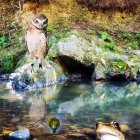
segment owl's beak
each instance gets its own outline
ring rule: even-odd
[[[40,24],[39,27],[41,29],[45,28],[46,26],[47,28],[47,24]]]

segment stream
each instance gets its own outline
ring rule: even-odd
[[[88,82],[86,83],[80,82],[60,84],[37,91],[25,93],[16,93],[15,91],[6,89],[5,82],[0,81],[0,109],[1,107],[0,116],[0,134],[2,134],[3,130],[16,130],[18,126],[23,126],[29,129],[32,135],[43,135],[47,134],[52,133],[47,124],[49,118],[54,117],[54,116],[60,119],[61,125],[70,126],[76,129],[81,128],[95,128],[96,122],[100,120],[109,122],[115,120],[121,124],[125,124],[129,126],[131,130],[130,134],[126,136],[128,140],[140,140],[140,86],[137,82],[124,83],[118,82],[109,83],[111,82],[95,83]],[[64,129],[61,127],[60,128],[57,133],[59,134]]]

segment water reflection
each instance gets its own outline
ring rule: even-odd
[[[84,92],[77,97],[76,97],[72,100],[63,102],[58,105],[58,109],[57,112],[62,113],[67,113],[70,115],[74,116],[74,123],[76,123],[84,126],[93,124],[94,122],[98,120],[102,120],[107,121],[116,120],[122,123],[133,124],[135,119],[137,118],[137,123],[139,123],[140,125],[140,101],[139,103],[140,97],[140,86],[136,84],[138,83],[122,84],[118,85],[109,83],[101,83],[95,84],[94,82],[94,85],[86,85],[85,89],[81,92]],[[80,86],[82,85],[77,85],[77,90],[82,87]],[[87,120],[87,122],[84,121],[85,117]]]
[[[121,123],[125,123],[129,125],[131,129],[135,129],[140,130],[140,85],[134,82],[128,84],[124,83],[116,84],[118,83],[96,83],[90,84],[76,83],[78,84],[72,83],[67,83],[64,85],[56,85],[52,87],[38,91],[27,93],[21,93],[21,94],[7,91],[2,83],[0,89],[0,108],[3,110],[0,113],[0,119],[1,131],[6,128],[15,129],[16,126],[24,126],[30,129],[34,135],[36,133],[42,134],[51,132],[47,126],[47,122],[50,117],[55,116],[59,117],[59,118],[63,124],[67,124],[82,127],[93,127],[98,120],[109,121],[116,120]]]

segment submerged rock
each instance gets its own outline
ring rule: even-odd
[[[0,75],[0,81],[8,80],[9,78],[9,74],[4,74]]]

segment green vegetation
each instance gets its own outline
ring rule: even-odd
[[[127,70],[128,66],[124,61],[120,60],[115,60],[117,61],[112,61],[111,63],[111,67],[116,74],[120,74],[121,72],[125,72]]]
[[[7,72],[11,72],[16,68],[17,64],[21,58],[22,58],[26,51],[26,49],[24,48],[18,48],[8,49],[9,48],[2,50],[0,53],[0,62],[1,66],[0,68],[0,72],[6,73]]]
[[[122,33],[118,34],[119,40],[120,38],[121,43],[124,43],[121,45],[125,45],[129,47],[130,47],[135,50],[138,49],[139,49],[140,43],[140,33],[136,33],[136,34],[129,32],[125,33]]]
[[[55,46],[57,42],[61,39],[66,37],[66,34],[64,33],[52,33],[54,34],[50,36],[49,39],[49,45],[48,43],[49,48],[53,46],[54,44]]]
[[[6,36],[0,36],[0,62],[1,66],[0,68],[0,72],[4,73],[9,72],[11,72],[16,68],[17,64],[26,51],[26,48],[23,42],[23,45],[19,40],[19,36],[15,35],[17,36],[14,38],[10,38]]]
[[[106,43],[105,48],[107,50],[109,50],[114,51],[116,46],[117,46],[115,42],[108,42],[110,43]]]
[[[133,41],[134,42],[130,42],[128,45],[135,50],[139,48],[139,44],[138,41]]]
[[[94,34],[94,35],[98,34],[99,38],[100,38],[106,43],[103,45],[103,49],[106,51],[108,50],[112,51],[116,51],[115,50],[120,48],[115,48],[118,46],[123,48],[123,46],[125,46],[129,47],[134,50],[135,50],[139,49],[140,43],[140,34],[139,32],[135,34],[130,32],[127,32],[115,33],[112,35],[111,35],[107,32],[103,31],[97,32],[97,33],[92,30],[88,29],[87,32],[89,34]]]
[[[2,59],[5,61],[1,62],[2,64],[2,69],[0,70],[10,72],[11,71],[15,68],[14,63],[14,54],[9,53],[2,56],[4,57]]]
[[[10,43],[8,39],[7,40],[6,36],[0,36],[0,50],[1,48],[5,48],[9,47]]]
[[[134,36],[135,41],[136,40],[139,40],[140,42],[140,32],[138,33]]]
[[[110,35],[106,32],[99,32],[99,34],[98,32],[99,36],[103,41],[104,39],[105,44],[103,49],[113,51],[115,51],[115,47],[117,46],[117,43],[115,43]]]
[[[126,33],[122,33],[121,36],[123,39],[130,39],[134,36],[130,33],[128,32]]]
[[[99,37],[105,41],[108,42],[112,42],[113,39],[112,38],[107,32],[99,32]]]
[[[58,33],[54,34],[54,37],[57,39],[61,39],[65,37],[65,34],[61,33]]]
[[[48,27],[48,32],[54,33],[55,31],[56,33],[56,27],[52,25]]]

